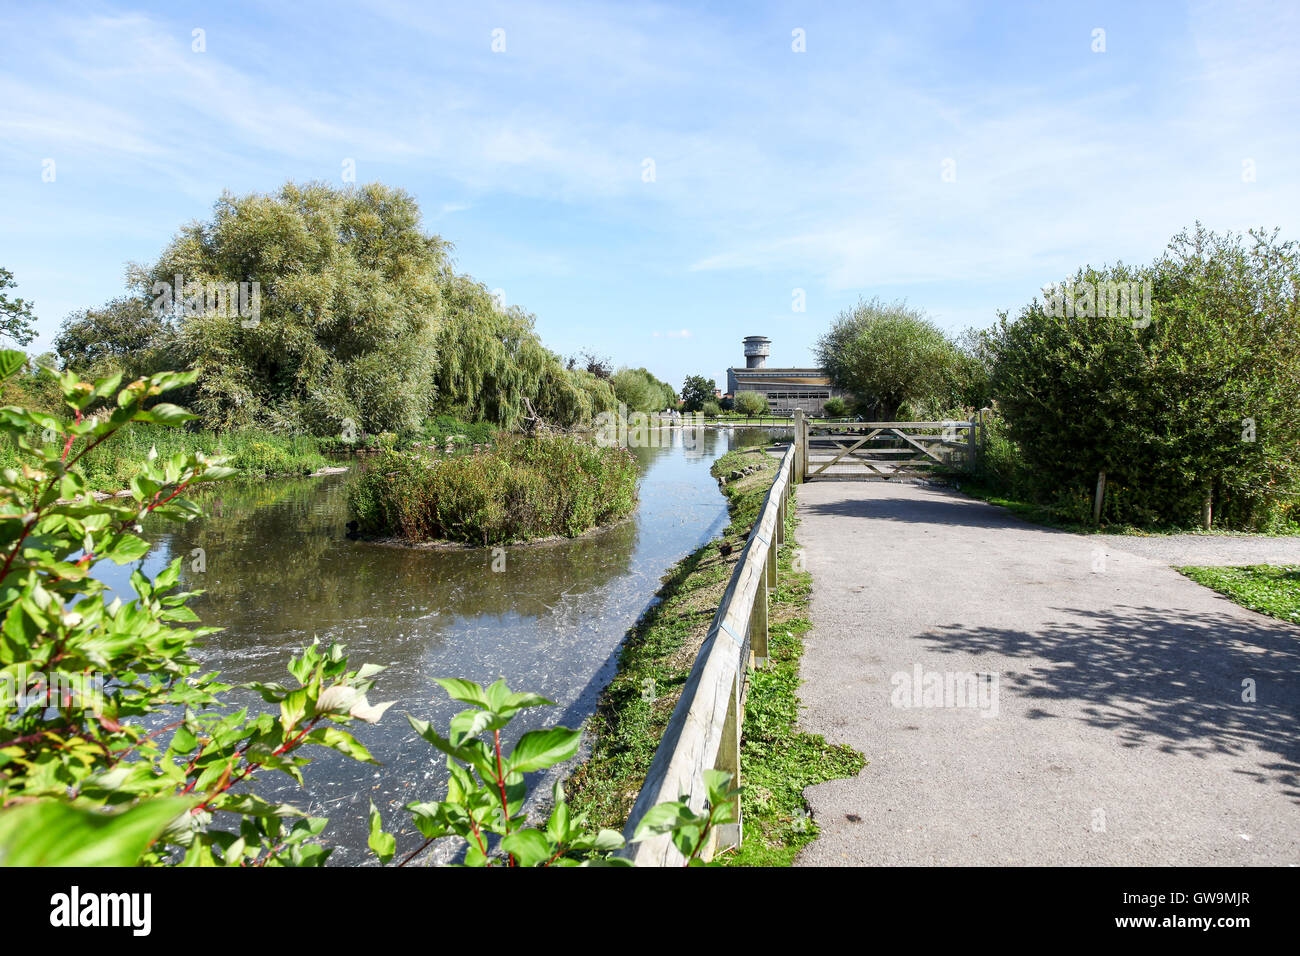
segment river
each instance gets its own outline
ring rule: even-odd
[[[337,847],[330,865],[366,864],[366,816],[370,799],[381,809],[386,829],[397,834],[399,856],[421,842],[400,806],[408,802],[443,798],[446,773],[443,757],[413,732],[404,713],[432,721],[441,732],[463,706],[450,701],[431,677],[462,677],[484,684],[503,676],[512,689],[541,693],[558,706],[525,711],[512,723],[510,737],[543,725],[579,726],[593,712],[598,695],[615,673],[618,649],[627,631],[651,601],[667,568],[716,534],[726,523],[725,503],[708,469],[728,449],[772,441],[772,429],[661,431],[661,446],[633,448],[642,470],[639,506],[632,518],[581,539],[505,548],[503,565],[492,549],[411,550],[345,539],[347,475],[218,484],[196,496],[208,515],[184,526],[153,520],[144,530],[155,546],[140,562],[120,568],[102,562],[96,569],[117,592],[132,596],[128,578],[135,567],[152,576],[179,555],[183,588],[206,591],[190,604],[205,624],[226,629],[208,639],[196,656],[228,682],[292,681],[285,668],[291,653],[315,640],[346,645],[353,668],[367,662],[386,665],[370,695],[371,702],[398,701],[376,725],[353,723],[350,728],[383,766],[364,765],[317,748],[301,791],[286,778],[264,773],[257,792],[332,820],[322,839]],[[254,710],[266,706],[251,692],[237,691],[234,697]]]

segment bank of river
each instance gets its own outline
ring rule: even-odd
[[[526,711],[510,729],[515,735],[544,724],[578,726],[593,712],[598,694],[612,676],[620,642],[657,591],[662,573],[724,527],[727,509],[708,469],[728,449],[771,440],[772,430],[694,430],[663,432],[658,447],[634,449],[643,473],[639,506],[634,517],[591,536],[537,547],[506,547],[503,564],[492,549],[429,550],[383,547],[344,538],[346,475],[213,485],[197,495],[210,516],[179,528],[161,522],[145,527],[156,548],[139,564],[103,569],[110,586],[129,595],[128,575],[136,566],[152,576],[175,557],[182,557],[182,586],[208,592],[191,603],[205,624],[227,629],[209,640],[200,655],[205,668],[218,669],[226,681],[285,680],[288,656],[314,638],[347,645],[353,665],[370,662],[387,665],[370,698],[399,702],[376,726],[354,725],[358,737],[384,766],[360,765],[323,750],[305,771],[306,791],[283,794],[303,809],[332,819],[324,837],[339,847],[332,864],[367,863],[365,815],[371,799],[384,815],[386,828],[398,832],[398,856],[421,841],[407,826],[403,803],[443,796],[444,760],[410,730],[403,711],[443,727],[460,708],[431,683],[432,677],[455,676],[486,683],[503,676],[512,688],[545,694],[559,706]],[[261,699],[241,693],[240,702],[256,709]]]

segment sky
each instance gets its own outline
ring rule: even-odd
[[[28,351],[46,348],[66,314],[122,294],[125,263],[153,261],[182,224],[207,217],[220,193],[272,192],[286,181],[381,182],[407,190],[420,202],[425,228],[453,242],[455,266],[534,314],[544,343],[564,355],[588,350],[680,385],[687,374],[705,374],[724,386],[726,367],[743,363],[742,337],[768,335],[773,366],[813,364],[811,347],[837,315],[863,298],[904,299],[950,332],[989,325],[1085,264],[1151,261],[1177,232],[1199,220],[1217,231],[1281,226],[1284,238],[1300,238],[1300,4],[1259,2],[706,4],[419,2],[123,4],[0,0],[0,265],[16,274],[16,295],[35,301],[41,335]]]

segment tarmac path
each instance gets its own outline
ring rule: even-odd
[[[1111,536],[1081,536],[1026,523],[1004,510],[944,488],[887,482],[815,481],[799,486],[797,538],[813,580],[810,632],[803,664],[803,728],[862,750],[870,762],[857,777],[813,786],[806,792],[822,834],[796,860],[801,865],[984,864],[1119,865],[1300,865],[1300,628],[1250,611],[1178,574],[1170,565],[1186,560],[1167,541],[1154,557]],[[1250,542],[1234,541],[1230,560],[1198,563],[1300,563],[1300,540],[1260,538],[1252,560]]]

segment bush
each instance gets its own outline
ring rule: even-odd
[[[735,411],[748,417],[767,414],[769,410],[768,398],[756,391],[739,391],[734,398],[734,405]]]
[[[703,402],[699,410],[707,418],[717,418],[721,413],[721,408],[719,402],[712,400]]]
[[[537,438],[510,436],[485,452],[435,459],[416,453],[391,451],[354,479],[349,489],[349,508],[363,534],[397,534],[410,541],[449,540],[483,545],[556,536],[573,537],[629,514],[636,505],[639,470],[634,456],[624,448],[602,448],[586,440],[566,436]]]
[[[1076,289],[1107,282],[1150,282],[1151,313],[1137,318],[1094,307],[1072,317],[1053,303],[1032,302],[1012,321],[1005,316],[990,338],[995,392],[1006,421],[1006,437],[1018,447],[1039,501],[1051,501],[1072,515],[1084,512],[1100,471],[1107,474],[1106,519],[1142,525],[1191,525],[1199,519],[1203,497],[1210,495],[1221,525],[1260,530],[1276,525],[1300,494],[1300,264],[1295,243],[1278,243],[1275,235],[1253,233],[1250,247],[1236,236],[1219,237],[1198,226],[1194,234],[1175,237],[1164,257],[1149,268],[1082,269],[1073,278]]]
[[[626,405],[629,411],[655,412],[675,408],[678,402],[678,396],[669,384],[660,380],[643,368],[636,369],[622,368],[613,375],[611,383],[618,402]]]
[[[0,647],[0,865],[126,865],[147,864],[310,866],[323,864],[330,851],[315,841],[329,820],[266,801],[253,790],[264,774],[282,771],[301,783],[302,749],[320,746],[372,763],[366,749],[339,725],[378,719],[387,705],[370,705],[364,697],[379,666],[349,672],[342,647],[311,647],[289,665],[298,686],[252,685],[272,707],[255,717],[226,705],[230,687],[203,673],[191,653],[194,643],[217,629],[200,627],[187,602],[196,592],[179,591],[181,558],[172,561],[151,580],[137,568],[129,578],[136,597],[111,592],[94,570],[98,563],[140,564],[151,548],[137,532],[151,513],[184,522],[202,514],[184,495],[192,484],[230,477],[235,470],[194,451],[145,455],[133,473],[130,497],[95,502],[81,462],[142,426],[158,431],[192,417],[175,405],[153,401],[164,392],[190,385],[195,374],[161,373],[119,389],[120,375],[85,383],[69,372],[59,384],[72,420],[10,405],[0,409],[0,429],[21,453],[22,468],[0,468],[0,612],[6,624]],[[9,377],[25,360],[20,352],[0,352],[0,379]],[[85,414],[92,403],[110,398],[112,411],[96,419]]]
[[[833,418],[840,418],[846,415],[848,408],[847,404],[844,399],[837,397],[831,397],[824,403],[824,411],[826,416]]]

